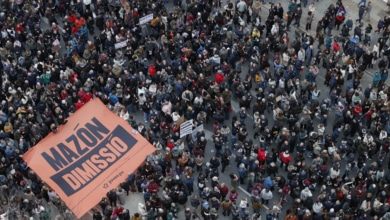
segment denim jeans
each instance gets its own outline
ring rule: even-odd
[[[150,112],[144,112],[144,120],[145,122],[149,121],[150,117]]]

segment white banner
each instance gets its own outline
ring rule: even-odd
[[[204,129],[203,126],[203,124],[200,125],[193,130],[192,133],[192,137],[193,141],[197,141],[197,139],[196,135],[198,132],[199,131]]]
[[[181,124],[180,127],[180,138],[181,138],[189,134],[192,134],[193,121],[192,119],[187,121],[186,121]]]
[[[147,15],[139,19],[139,25],[142,25],[152,20],[153,20],[153,14],[148,14],[150,15]]]
[[[120,42],[115,44],[115,49],[119,49],[127,46],[127,40]]]

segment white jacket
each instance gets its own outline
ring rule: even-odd
[[[260,194],[261,198],[263,198],[265,200],[271,200],[273,197],[273,193],[269,190],[267,193],[265,187],[261,192],[261,196]]]
[[[331,179],[334,179],[338,177],[340,173],[340,170],[337,170],[337,171],[332,167],[330,170],[329,174]]]
[[[272,27],[271,32],[273,34],[274,34],[278,35],[279,33],[279,26],[278,26],[274,24]]]
[[[325,131],[325,127],[323,125],[322,127],[318,126],[317,128],[318,128],[317,132],[319,136],[323,136]]]
[[[307,198],[312,197],[312,192],[307,188],[305,188],[305,189],[301,191],[300,198],[301,200],[305,201]]]
[[[126,110],[126,112],[121,111],[120,113],[120,117],[125,120],[127,121],[129,118],[129,114]]]
[[[323,204],[319,202],[317,202],[313,204],[313,212],[319,214],[317,213],[321,213],[322,212]]]

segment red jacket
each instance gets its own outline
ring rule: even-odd
[[[112,214],[117,216],[122,214],[124,210],[125,209],[121,206],[122,207],[116,207],[113,212],[114,213]]]
[[[93,95],[91,92],[86,92],[88,93],[83,93],[85,94],[81,97],[83,102],[86,103],[92,99]]]
[[[174,143],[173,143],[169,140],[167,140],[167,146],[171,151],[174,147]]]
[[[75,79],[79,78],[78,77],[78,74],[75,72],[74,72],[70,75],[69,79],[71,83],[74,83]]]
[[[23,26],[21,25],[17,25],[15,29],[16,33],[18,31],[22,32],[23,30]]]
[[[153,193],[157,193],[159,190],[158,184],[156,183],[150,183],[148,188],[149,192]]]
[[[258,158],[259,162],[265,162],[266,158],[266,155],[264,150],[260,149],[258,149]]]
[[[280,152],[280,158],[281,162],[286,164],[290,163],[292,159],[291,160],[291,155],[287,154],[289,155],[286,155],[285,152],[282,152],[281,154]]]
[[[336,15],[336,20],[340,22],[343,22],[345,20],[345,16],[343,15]]]
[[[78,102],[75,104],[76,110],[77,110],[81,108],[82,106],[83,108],[84,103],[82,102]]]
[[[228,193],[229,192],[229,188],[225,185],[223,187],[220,185],[219,184],[218,188],[220,191],[221,196],[225,197]]]
[[[180,132],[180,126],[179,126],[175,124],[174,123],[173,129],[172,129],[174,133],[179,132]]]
[[[220,73],[217,72],[215,76],[216,80],[215,80],[218,84],[222,83],[225,79],[224,75]]]
[[[354,108],[354,116],[360,115],[358,114],[362,112],[362,107],[358,105],[357,104]]]
[[[76,26],[73,26],[71,30],[72,35],[73,34],[76,34],[79,30],[80,29]]]
[[[149,66],[149,74],[152,78],[156,73],[157,71],[155,67],[151,64]]]
[[[74,23],[76,22],[77,18],[76,14],[71,15],[67,16],[68,21],[73,24]]]

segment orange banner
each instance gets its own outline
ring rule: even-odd
[[[36,172],[39,177],[52,188],[56,191],[59,196],[79,219],[94,207],[109,190],[115,188],[124,181],[128,174],[135,171],[144,161],[146,156],[154,152],[155,148],[125,121],[107,109],[107,108],[98,98],[90,101],[68,118],[68,122],[64,125],[60,126],[56,133],[51,133],[22,156],[32,170]]]

